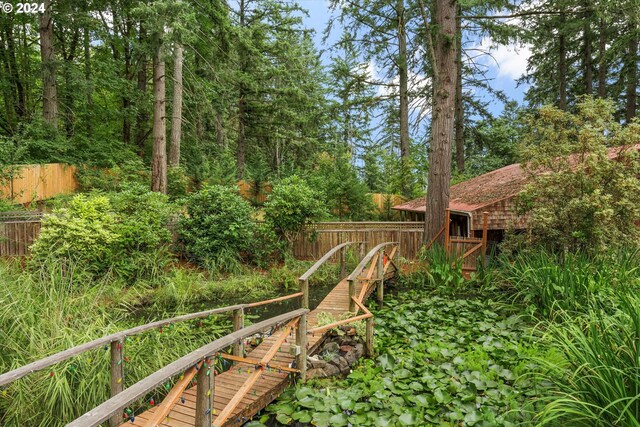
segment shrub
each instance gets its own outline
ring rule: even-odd
[[[168,262],[169,254],[165,247],[171,240],[171,234],[167,227],[167,223],[173,210],[166,195],[151,191],[139,184],[125,185],[124,191],[108,194],[118,221],[113,230],[118,234],[118,238],[114,243],[112,249],[112,262],[119,275],[131,279],[138,277],[155,277],[157,270]]]
[[[180,235],[188,257],[198,263],[205,266],[216,263],[221,257],[239,259],[242,252],[250,248],[250,242],[253,234],[254,222],[252,218],[253,211],[250,205],[240,196],[235,188],[215,185],[203,187],[200,191],[190,194],[186,200],[187,215],[180,220],[179,225]],[[225,265],[217,265],[224,271]]]
[[[636,146],[640,141],[640,122],[635,122],[623,127],[614,118],[614,105],[609,101],[584,97],[578,104],[576,115],[551,107],[541,109],[538,116],[529,120],[522,157],[528,161],[522,165],[530,178],[530,184],[525,187],[518,200],[518,206],[521,213],[529,213],[530,235],[531,243],[543,245],[555,251],[572,250],[599,251],[611,246],[640,242],[640,229],[634,225],[640,218],[640,162]],[[619,147],[616,160],[609,159],[611,147]]]
[[[290,245],[304,225],[313,220],[320,218],[326,213],[321,203],[320,194],[308,186],[304,180],[296,176],[292,176],[281,181],[275,185],[264,206],[265,220],[279,236],[284,238]]]
[[[184,168],[180,167],[169,167],[167,174],[167,182],[168,180],[167,192],[169,196],[172,200],[178,199],[186,196],[188,192],[190,180]]]
[[[110,202],[106,196],[97,196],[77,195],[70,202],[67,208],[62,208],[55,210],[53,215],[46,215],[42,222],[42,227],[39,237],[32,247],[32,261],[40,265],[50,258],[70,261],[74,263],[82,263],[90,270],[96,272],[105,269],[111,260],[114,242],[118,240],[119,236],[116,231],[116,217],[111,210]]]

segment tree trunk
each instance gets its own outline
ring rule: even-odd
[[[464,114],[463,105],[462,82],[462,36],[461,15],[462,11],[459,4],[457,9],[456,26],[457,58],[456,65],[457,74],[456,85],[455,112],[455,136],[456,158],[456,167],[458,172],[460,173],[464,172],[465,167],[464,144]]]
[[[246,141],[245,128],[246,130],[245,91],[244,84],[240,81],[238,95],[238,132],[236,152],[237,179],[242,179],[244,175],[245,161]],[[244,28],[245,24],[245,0],[240,0],[239,5],[240,28]],[[239,50],[239,60],[242,73],[246,72],[245,53],[242,43]]]
[[[182,128],[182,103],[183,81],[182,73],[183,61],[183,48],[180,43],[176,43],[175,47],[174,70],[174,80],[173,103],[170,150],[169,157],[169,165],[175,167],[180,165],[180,152]]]
[[[132,103],[131,94],[126,90],[122,95],[123,119],[123,129],[122,127],[123,139],[125,145],[131,144],[132,128],[131,117],[130,110],[131,112]],[[124,42],[124,77],[127,82],[133,80],[133,76],[131,71],[132,65],[132,50],[129,39],[131,30],[131,23],[130,18],[128,15],[125,21],[125,34],[123,34]]]
[[[398,43],[399,47],[398,58],[399,88],[400,137],[400,152],[402,171],[402,192],[404,196],[410,196],[410,190],[408,180],[409,159],[410,155],[409,124],[408,78],[406,27],[405,29],[405,13],[404,0],[398,0],[396,7],[398,22]]]
[[[139,28],[139,35],[138,39],[140,50],[138,56],[137,89],[139,93],[139,99],[136,118],[136,132],[135,141],[139,155],[144,157],[145,147],[145,143],[148,133],[148,127],[149,115],[146,104],[147,90],[147,72],[148,60],[143,48],[147,38],[145,28],[141,21]]]
[[[592,20],[591,12],[587,12],[584,18],[584,25],[583,29],[584,35],[583,56],[584,78],[585,90],[585,94],[590,95],[593,93],[593,68],[592,51],[593,35],[591,29],[591,18]],[[584,7],[588,8],[591,6],[587,3]]]
[[[53,127],[57,126],[58,105],[56,83],[56,70],[54,46],[53,41],[54,37],[53,30],[53,22],[51,16],[51,0],[44,0],[44,5],[45,11],[40,17],[40,25],[39,30],[40,36],[43,82],[43,119]]]
[[[629,38],[628,45],[628,49],[626,57],[627,64],[626,81],[626,101],[625,118],[627,123],[630,123],[637,113],[637,97],[638,75],[638,50],[639,44],[637,30],[633,25],[630,29],[631,34],[636,34]]]
[[[606,97],[606,86],[607,68],[605,56],[606,52],[606,26],[604,20],[601,19],[599,23],[598,57],[598,95],[601,99]]]
[[[433,46],[434,64],[434,96],[432,112],[431,137],[427,195],[427,210],[425,218],[425,229],[424,238],[426,242],[432,239],[444,225],[445,219],[445,211],[449,205],[452,153],[454,126],[455,95],[457,75],[455,71],[457,55],[456,30],[456,22],[457,0],[435,0],[435,11],[434,20],[435,34]]]
[[[90,38],[89,30],[86,25],[83,31],[84,68],[85,72],[85,83],[87,88],[86,101],[85,121],[86,127],[86,135],[91,139],[93,135],[93,83],[91,77],[92,72],[91,67]]]
[[[155,51],[153,59],[153,94],[154,100],[153,123],[152,173],[152,191],[167,193],[167,165],[166,142],[165,80],[165,64],[161,54],[161,39],[159,34],[154,35],[154,47]]]
[[[560,19],[560,24],[559,29],[560,33],[559,38],[559,50],[558,71],[559,107],[562,111],[567,109],[567,58],[566,37],[564,33],[565,20],[564,14],[561,14]]]

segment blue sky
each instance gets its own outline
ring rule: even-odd
[[[490,49],[493,58],[486,56],[479,60],[488,67],[488,77],[492,79],[490,83],[493,87],[504,91],[508,97],[521,104],[523,100],[523,94],[527,87],[516,87],[516,80],[525,73],[527,60],[530,52],[527,46],[517,46],[513,45],[505,46],[493,46],[490,39],[480,39],[470,42],[476,46]],[[304,18],[305,25],[309,28],[313,28],[316,32],[315,37],[316,46],[320,51],[328,47],[322,44],[322,34],[331,15],[327,0],[298,0],[299,4],[305,9],[309,11],[309,16]],[[495,114],[499,114],[502,109],[502,103],[496,102],[490,110]],[[322,59],[325,64],[329,64],[329,56],[325,54]],[[479,93],[487,102],[492,98],[486,94]]]

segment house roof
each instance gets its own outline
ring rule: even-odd
[[[513,164],[453,185],[450,189],[450,197],[449,208],[454,211],[471,212],[516,195],[523,189],[529,178],[520,164]],[[393,207],[397,210],[416,212],[426,212],[425,196]],[[610,159],[615,159],[624,147],[614,147],[609,149],[607,154]],[[640,151],[640,144],[636,144],[635,148]]]

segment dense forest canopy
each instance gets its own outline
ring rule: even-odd
[[[326,157],[343,166],[329,171],[359,180],[363,191],[397,193],[409,197],[424,194],[426,181],[443,175],[439,187],[450,181],[451,169],[460,180],[516,161],[515,146],[524,130],[523,116],[540,105],[554,104],[561,109],[573,109],[581,94],[613,99],[617,119],[626,124],[637,116],[639,13],[635,0],[619,2],[582,0],[451,2],[439,0],[333,0],[327,3],[331,16],[325,28],[306,28],[304,3],[267,0],[168,1],[118,0],[47,0],[35,13],[0,13],[0,138],[2,163],[65,162],[101,167],[140,162],[152,171],[154,189],[166,193],[169,169],[177,167],[194,183],[229,183],[242,178],[260,183],[297,174],[308,177],[321,172]],[[532,52],[521,83],[528,85],[523,106],[513,101],[512,95],[498,89],[488,72],[492,51],[486,47],[522,43]],[[324,45],[316,46],[313,32],[324,31]]]

